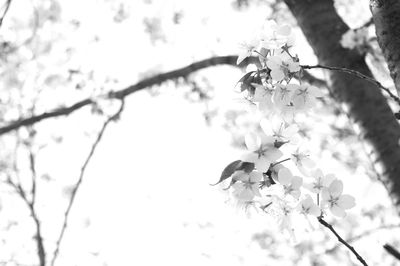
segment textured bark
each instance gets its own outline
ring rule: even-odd
[[[400,127],[380,90],[372,84],[349,74],[332,71],[327,73],[329,79],[328,84],[331,88],[337,100],[348,105],[350,115],[361,128],[363,138],[373,146],[378,161],[383,167],[382,175],[395,205],[400,208],[400,149],[398,142],[400,135]],[[350,50],[341,47],[340,42],[341,37],[349,28],[338,15],[331,0],[285,0],[285,2],[297,20],[299,25],[322,65],[342,67],[356,70],[368,76],[372,75],[362,56]]]
[[[396,0],[370,0],[370,8],[372,13],[379,45],[387,62],[390,73],[395,85],[398,95],[400,95],[400,1]]]

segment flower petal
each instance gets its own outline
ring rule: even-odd
[[[271,162],[271,161],[266,160],[265,157],[263,157],[261,158],[257,160],[256,159],[255,165],[256,169],[261,172],[267,172],[270,166]]]
[[[337,200],[337,205],[341,208],[346,210],[347,209],[353,208],[356,204],[355,203],[355,198],[349,195],[345,194],[346,195],[341,195],[338,201]]]
[[[292,187],[295,189],[299,189],[303,182],[303,179],[302,178],[298,176],[294,176],[291,181]]]
[[[345,211],[336,205],[333,205],[330,209],[331,213],[335,216],[340,217],[342,218],[346,216],[346,215]]]
[[[256,153],[252,152],[248,152],[244,154],[240,157],[241,161],[254,163],[258,160],[258,155]]]
[[[245,137],[245,143],[249,151],[255,151],[259,149],[261,145],[261,140],[256,134],[252,133],[247,133]]]
[[[293,176],[289,169],[287,168],[283,168],[279,170],[278,175],[278,180],[282,185],[286,185],[290,183],[293,177]]]
[[[285,75],[283,71],[279,68],[276,68],[271,70],[270,74],[273,80],[278,81],[280,81],[284,79]]]
[[[269,153],[265,155],[264,158],[266,158],[272,162],[277,160],[281,157],[283,156],[283,152],[278,149],[274,148],[272,148],[267,152]]]
[[[343,190],[343,182],[339,180],[334,180],[329,186],[329,193],[330,193],[332,197],[338,197],[342,194]]]
[[[270,120],[264,118],[260,121],[260,125],[262,129],[266,135],[271,136],[273,135],[273,130],[271,125]]]
[[[263,176],[261,172],[256,171],[252,171],[249,175],[250,179],[249,177],[250,182],[260,182],[262,180]]]

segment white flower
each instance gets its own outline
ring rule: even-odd
[[[274,95],[273,96],[273,100],[276,106],[278,107],[283,106],[287,106],[290,102],[292,97],[293,89],[293,84],[286,85],[278,84],[275,87]]]
[[[253,39],[249,42],[246,42],[241,44],[241,51],[238,56],[237,63],[238,65],[246,58],[251,56],[253,51],[256,50],[259,45],[259,40],[257,39]]]
[[[338,180],[334,180],[329,186],[322,191],[322,207],[327,205],[333,215],[340,217],[346,216],[345,210],[349,209],[355,206],[355,200],[353,196],[347,195],[342,195],[343,189],[343,185],[342,181]]]
[[[293,161],[301,173],[302,173],[308,176],[309,174],[305,167],[308,168],[313,168],[315,165],[314,161],[312,161],[309,157],[309,155],[303,152],[300,152],[299,147],[291,156],[292,161]]]
[[[292,124],[286,127],[285,128],[285,123],[284,123],[273,118],[271,119],[265,119],[265,118],[260,121],[260,125],[266,135],[272,135],[275,139],[276,141],[289,142],[295,142],[298,140],[294,137],[298,132],[298,127],[296,124]]]
[[[313,182],[303,185],[312,192],[315,193],[321,193],[321,191],[325,188],[326,188],[336,179],[334,175],[330,174],[324,175],[320,169],[315,169],[311,174],[314,178]]]
[[[265,136],[264,135],[262,139],[258,136],[252,133],[245,135],[245,142],[248,149],[251,152],[243,156],[242,161],[254,163],[258,171],[262,172],[266,172],[269,168],[271,163],[280,158],[284,154],[280,150],[274,147],[274,138]]]
[[[234,189],[233,194],[239,201],[250,201],[256,196],[262,197],[259,191],[259,184],[263,177],[261,172],[253,171],[251,173],[247,173],[243,172],[242,174],[235,176],[236,182],[232,185],[233,189]]]
[[[307,195],[305,199],[300,202],[297,208],[301,214],[307,215],[311,214],[309,215],[319,216],[321,213],[321,211],[319,207],[315,204],[310,195]]]
[[[303,181],[301,177],[295,176],[293,176],[289,169],[285,168],[283,168],[279,170],[278,175],[278,182],[283,185],[285,195],[291,195],[295,198],[298,199],[300,195],[301,194],[300,189],[301,186]]]
[[[343,48],[353,49],[356,47],[361,47],[365,45],[368,41],[368,29],[366,28],[360,28],[362,29],[354,30],[350,30],[345,33],[342,37],[340,42]]]
[[[290,123],[292,123],[296,112],[296,108],[295,110],[294,106],[287,105],[285,106],[280,106],[279,108],[279,112],[277,112],[282,118],[285,122]]]
[[[305,109],[313,107],[315,104],[315,99],[323,96],[321,90],[313,86],[306,84],[302,84],[294,91],[292,101],[296,109]]]
[[[253,101],[255,102],[259,102],[259,106],[258,106],[260,111],[268,111],[272,109],[273,105],[272,100],[272,96],[274,91],[273,89],[268,87],[269,86],[265,86],[258,84],[252,84],[255,88],[255,92],[253,97]]]
[[[261,46],[267,49],[275,49],[280,48],[286,44],[289,46],[293,45],[294,39],[293,35],[291,33],[291,28],[290,26],[286,24],[282,25],[277,25],[275,21],[269,20],[265,22],[263,32],[261,36]]]
[[[279,177],[278,179],[278,174],[280,169],[285,168],[287,168],[282,165],[283,164],[277,164],[273,165],[270,169],[271,173],[271,177],[276,181],[278,181]]]
[[[300,70],[300,66],[298,62],[294,62],[292,58],[288,58],[284,60],[283,60],[281,56],[272,56],[267,59],[267,66],[271,71],[270,76],[271,74],[272,79],[276,81],[281,81],[290,73],[294,73],[299,71]]]

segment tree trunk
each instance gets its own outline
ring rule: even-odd
[[[400,208],[400,148],[398,143],[400,136],[400,127],[380,89],[374,85],[349,74],[331,71],[327,72],[328,78],[328,84],[331,88],[337,100],[348,105],[350,115],[361,128],[363,138],[373,146],[378,163],[383,166],[382,176],[395,205]],[[338,15],[334,7],[333,0],[284,0],[291,11],[319,60],[320,64],[331,66],[343,67],[355,70],[372,77],[371,73],[362,56],[356,52],[341,47],[340,42],[341,37],[349,28]]]
[[[396,0],[370,0],[370,8],[372,13],[379,45],[383,53],[396,88],[398,95],[400,95],[400,1]]]

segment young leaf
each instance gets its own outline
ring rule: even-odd
[[[254,169],[255,168],[255,164],[254,163],[246,162],[241,161],[237,166],[235,170],[242,170],[247,173],[251,173]]]
[[[220,183],[231,176],[237,169],[237,167],[243,162],[240,160],[238,160],[233,162],[229,164],[228,164],[222,172],[221,176],[218,182],[214,184],[209,184],[213,186],[218,184]]]

